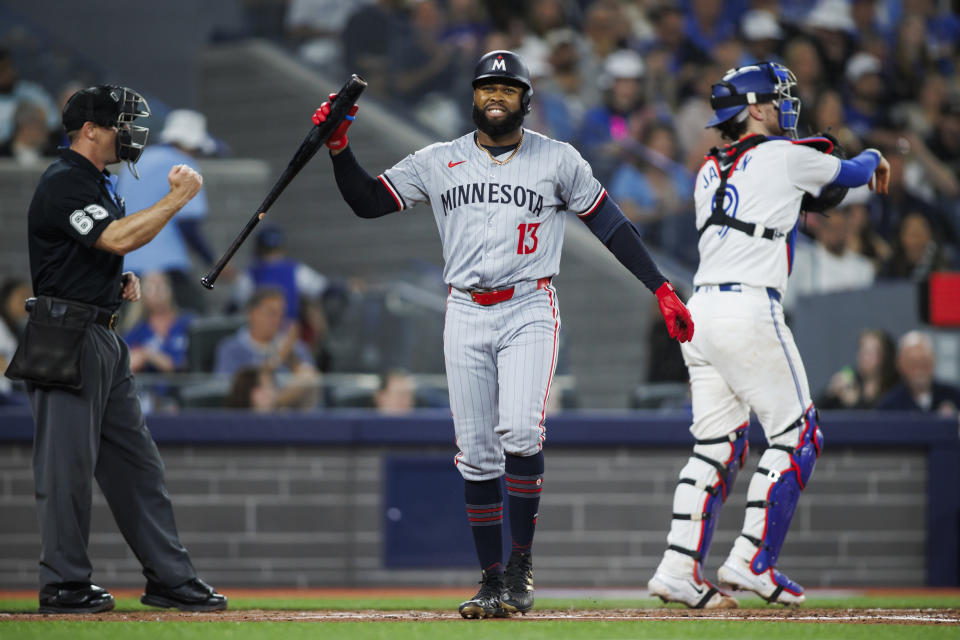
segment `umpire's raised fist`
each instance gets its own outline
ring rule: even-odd
[[[173,166],[168,176],[171,192],[184,200],[188,200],[197,194],[202,186],[202,176],[196,171],[187,165],[182,164]]]

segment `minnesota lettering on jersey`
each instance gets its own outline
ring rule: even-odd
[[[526,207],[533,214],[539,216],[543,208],[543,196],[526,187],[494,183],[473,183],[452,187],[440,196],[445,216],[451,211],[465,204],[481,203],[502,204],[513,204],[518,207]]]

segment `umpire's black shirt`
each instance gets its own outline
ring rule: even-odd
[[[61,149],[59,158],[42,175],[29,209],[28,233],[32,282],[35,295],[51,296],[94,305],[116,311],[121,303],[122,256],[94,248],[94,243],[109,223],[124,216],[123,200],[114,194],[110,171],[100,171],[85,157],[69,149]]]

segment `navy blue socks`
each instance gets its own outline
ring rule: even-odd
[[[532,456],[524,457],[507,454],[505,462],[505,480],[508,496],[512,550],[530,554],[538,515],[544,472],[544,457],[542,451]],[[503,499],[501,487],[501,479],[482,481],[465,481],[465,503],[479,561],[482,569],[489,573],[500,573],[504,572],[502,535],[503,521]]]
[[[532,456],[524,457],[507,454],[505,464],[505,478],[508,497],[512,550],[530,554],[538,514],[544,471],[544,457],[542,451]]]
[[[483,481],[465,481],[465,496],[466,508],[481,568],[489,574],[503,574],[503,544],[502,539],[503,503],[500,478]]]

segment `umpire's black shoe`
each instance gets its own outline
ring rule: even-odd
[[[71,614],[94,613],[108,611],[114,608],[115,604],[113,596],[104,589],[94,584],[80,583],[46,584],[39,593],[39,613]]]
[[[459,607],[459,611],[464,618],[475,619],[492,617],[499,618],[509,617],[509,613],[503,608],[501,600],[504,588],[503,574],[489,574],[483,570],[480,590],[471,599],[462,603]]]
[[[144,593],[141,597],[141,602],[145,605],[168,608],[174,608],[184,611],[202,612],[207,611],[218,611],[227,609],[227,598],[215,591],[213,587],[198,578],[194,578],[176,587],[167,587],[155,582],[148,580]]]
[[[511,613],[524,613],[532,609],[534,604],[534,585],[532,561],[532,554],[513,551],[506,567],[504,579],[505,586],[502,598],[502,604],[505,610]]]

